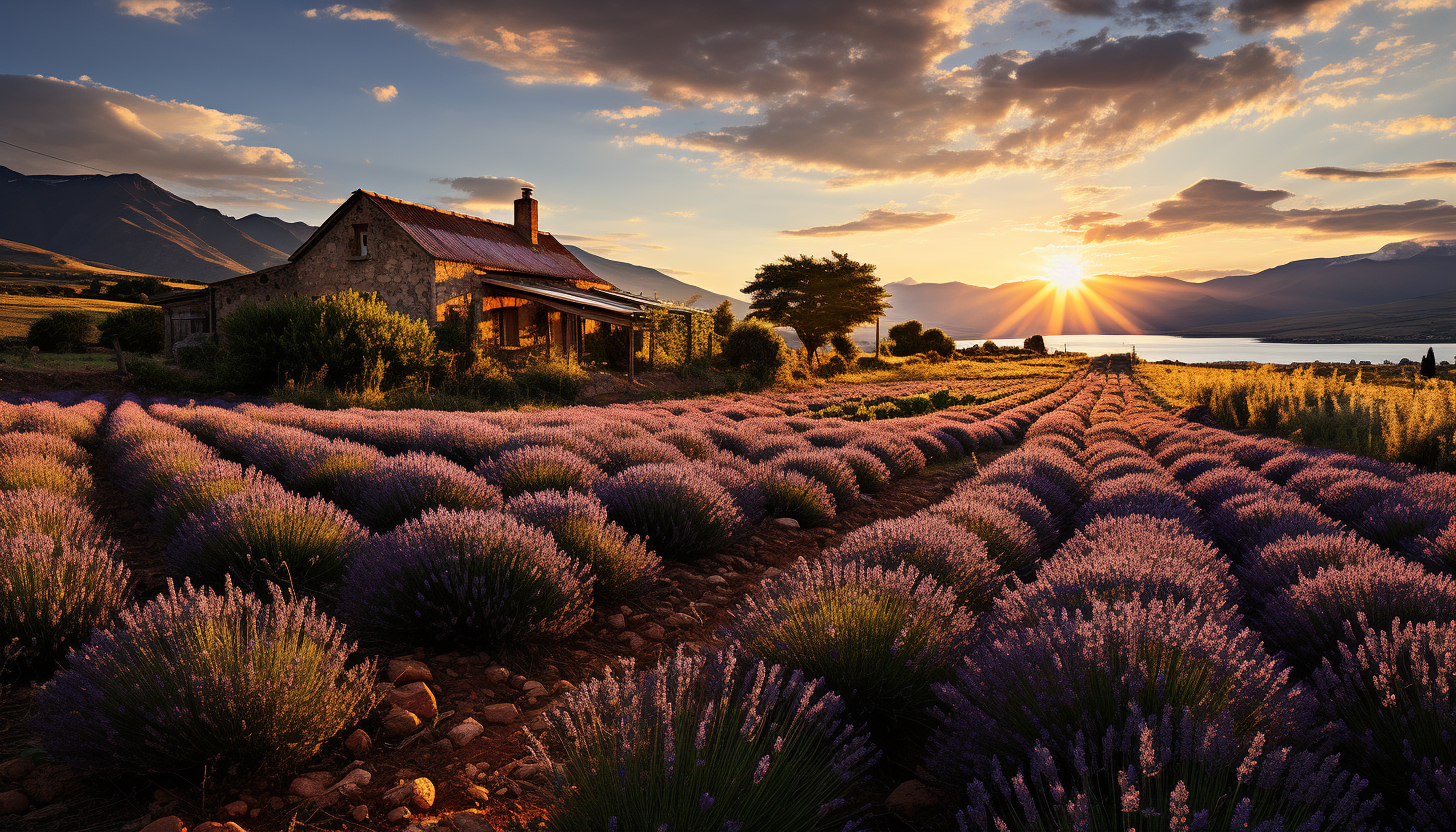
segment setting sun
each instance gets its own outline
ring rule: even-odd
[[[1060,291],[1068,291],[1080,288],[1082,283],[1088,276],[1080,259],[1073,256],[1062,255],[1048,261],[1045,272],[1042,278]]]

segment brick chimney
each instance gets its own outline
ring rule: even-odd
[[[538,202],[532,196],[532,187],[522,187],[522,197],[514,201],[514,226],[517,232],[532,245],[536,245],[538,241]]]

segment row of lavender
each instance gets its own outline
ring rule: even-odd
[[[1422,566],[1451,522],[1431,499],[1443,478],[1189,425],[1157,411],[1128,377],[1087,386],[1027,432],[1027,441],[939,507],[855,532],[821,562],[801,564],[733,612],[723,653],[696,660],[682,656],[647,673],[587,685],[558,716],[551,749],[568,789],[560,827],[756,828],[800,819],[802,828],[853,827],[865,808],[861,790],[877,744],[904,766],[920,760],[946,788],[964,789],[963,829],[1428,829],[1456,827],[1456,792],[1442,755],[1451,745],[1456,644],[1450,581]],[[1411,486],[1354,498],[1368,476]],[[790,725],[797,741],[764,729],[765,724]],[[915,743],[927,728],[933,732],[923,760]],[[651,800],[625,798],[650,781]]]
[[[84,643],[94,627],[108,625],[130,599],[131,577],[118,558],[119,548],[98,519],[91,502],[93,484],[89,469],[90,454],[81,444],[93,442],[106,411],[105,403],[89,400],[65,408],[51,402],[16,405],[0,402],[0,565],[0,678],[47,676],[70,649]]]
[[[1085,377],[1037,403],[1026,441],[940,503],[909,518],[881,521],[853,532],[819,561],[802,561],[734,609],[722,636],[727,647],[703,657],[682,655],[638,675],[632,669],[585,685],[553,716],[553,731],[537,749],[566,787],[551,820],[554,828],[689,829],[854,828],[866,818],[865,782],[883,752],[900,762],[914,762],[934,723],[935,685],[947,682],[983,632],[982,618],[1012,575],[1028,575],[1060,541],[1082,496],[1082,471],[1046,424],[1071,421],[1079,427],[1101,384]]]
[[[891,478],[976,445],[1014,440],[1046,404],[1010,410],[987,426],[953,418],[916,426],[912,439],[851,426],[820,446],[800,436],[821,425],[740,425],[751,416],[738,410],[712,419],[617,409],[604,419],[591,410],[521,424],[496,446],[481,417],[443,417],[457,447],[491,447],[470,470],[449,458],[402,449],[395,457],[350,439],[330,438],[219,408],[144,407],[127,400],[111,413],[102,450],[114,483],[146,513],[170,583],[162,598],[118,613],[120,601],[79,631],[72,644],[101,628],[36,699],[36,724],[53,755],[91,767],[152,770],[196,767],[221,754],[242,764],[285,766],[301,761],[372,705],[372,664],[358,665],[341,627],[305,596],[319,592],[357,634],[394,642],[493,646],[509,640],[564,638],[586,622],[592,600],[633,596],[656,581],[658,553],[684,558],[734,538],[748,518],[776,509],[775,479],[817,501],[820,518]],[[730,453],[719,441],[762,457],[756,461]],[[92,435],[105,408],[92,404]],[[67,580],[55,580],[60,595],[73,589]]]

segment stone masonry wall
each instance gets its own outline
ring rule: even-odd
[[[286,296],[311,297],[334,294],[350,289],[366,294],[376,291],[391,311],[405,313],[434,324],[436,312],[436,262],[369,199],[359,199],[342,219],[333,225],[298,261],[228,281],[217,286],[219,321],[248,302],[265,303]],[[354,256],[354,225],[368,224],[369,256],[361,259]]]

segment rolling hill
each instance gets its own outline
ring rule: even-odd
[[[104,262],[135,272],[210,282],[282,263],[288,255],[276,245],[296,248],[297,224],[255,215],[239,220],[178,197],[138,174],[65,176],[25,175],[0,166],[0,237],[79,259]]]
[[[742,299],[711,292],[667,275],[655,269],[600,257],[575,246],[567,244],[566,248],[576,256],[594,273],[626,291],[676,302],[682,302],[696,295],[700,298],[694,305],[699,308],[711,308],[726,300],[730,301],[736,318],[742,318],[748,313],[748,303]]]

